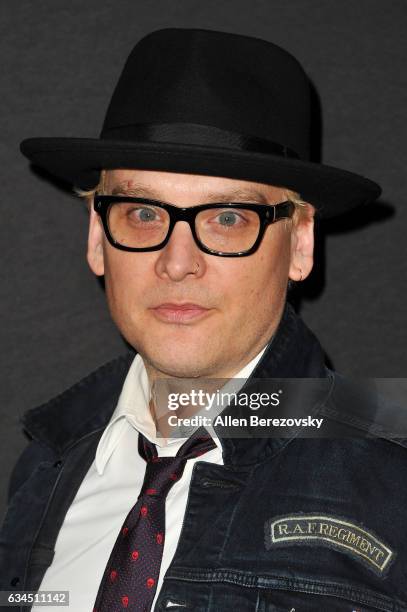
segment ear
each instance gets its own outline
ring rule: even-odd
[[[104,232],[101,220],[99,216],[93,208],[93,202],[91,202],[89,206],[89,227],[88,240],[87,259],[89,266],[96,276],[102,276],[104,273],[104,255],[103,248]]]
[[[305,209],[295,212],[291,234],[291,249],[289,273],[289,279],[296,281],[304,280],[311,272],[313,265],[314,237],[314,218],[315,208],[308,203]]]

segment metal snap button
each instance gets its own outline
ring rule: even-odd
[[[181,607],[185,607],[188,605],[184,602],[182,602],[171,600],[172,599],[167,599],[165,602],[165,609],[177,608]]]

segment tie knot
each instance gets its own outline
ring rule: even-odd
[[[188,459],[202,455],[217,446],[204,427],[200,427],[190,438],[188,438],[177,452],[176,457],[165,457],[165,459],[173,459],[181,457],[187,460]],[[157,454],[156,446],[141,433],[139,433],[138,445],[139,453],[147,462],[161,462],[163,458],[159,458]]]
[[[155,445],[139,432],[139,453],[147,462],[146,471],[141,494],[155,497],[159,495],[166,495],[175,482],[180,479],[183,473],[187,460],[191,458],[197,457],[216,447],[216,444],[206,430],[202,427],[193,434],[179,449],[175,457],[158,457]]]

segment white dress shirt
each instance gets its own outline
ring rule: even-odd
[[[61,527],[55,545],[55,554],[52,564],[46,571],[39,590],[69,591],[69,609],[78,612],[91,612],[106,565],[120,529],[130,509],[136,502],[143,483],[146,463],[138,454],[138,436],[141,431],[156,447],[159,456],[175,456],[185,439],[157,437],[156,427],[149,408],[150,388],[147,373],[141,356],[136,354],[127,375],[115,410],[99,442],[94,460],[80,486]],[[221,444],[213,429],[209,428],[217,447],[202,455],[187,461],[182,477],[173,485],[166,499],[166,530],[161,567],[153,608],[162,585],[163,577],[174,555],[180,535],[193,467],[197,460],[223,465]],[[233,378],[247,379],[266,349],[267,345]],[[47,606],[48,612],[61,612],[61,606]],[[43,606],[33,606],[33,612],[43,612]]]

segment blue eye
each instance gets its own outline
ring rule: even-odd
[[[156,216],[156,212],[151,209],[145,208],[139,209],[140,210],[139,219],[143,221],[149,221],[154,220]]]
[[[237,214],[233,212],[229,211],[224,211],[226,212],[223,212],[218,215],[219,221],[222,225],[230,226],[235,224],[237,220]]]

